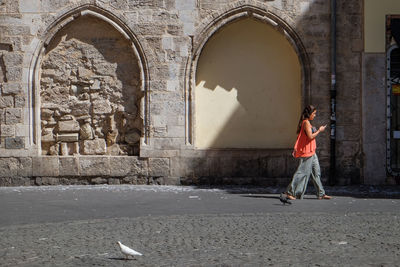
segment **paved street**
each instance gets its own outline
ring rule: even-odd
[[[303,200],[295,200],[292,205],[282,205],[277,198],[282,188],[239,188],[235,187],[209,188],[158,186],[103,186],[12,187],[0,189],[0,266],[7,266],[390,266],[399,266],[400,250],[400,188],[343,187],[325,188],[335,197],[331,200],[317,200],[311,193]],[[117,246],[117,240],[141,252],[143,256],[125,261]]]

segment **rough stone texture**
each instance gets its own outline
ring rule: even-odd
[[[76,133],[65,133],[61,134],[57,134],[57,141],[62,142],[77,142],[79,139],[79,135]],[[45,138],[44,137],[45,141],[43,142],[47,142],[47,139]]]
[[[34,185],[34,180],[30,178],[22,177],[0,177],[0,186],[30,186]]]
[[[1,125],[0,128],[0,135],[3,136],[14,136],[15,134],[15,126],[13,125]]]
[[[94,140],[87,140],[83,141],[83,154],[88,155],[102,155],[106,153],[106,143],[104,139],[96,139]]]
[[[138,109],[141,97],[141,93],[139,89],[139,72],[137,59],[131,47],[115,29],[101,20],[90,17],[83,17],[78,19],[59,32],[49,45],[46,51],[46,56],[42,64],[41,87],[42,113],[42,133],[47,129],[63,134],[73,132],[80,132],[79,140],[86,140],[80,145],[81,149],[78,153],[89,155],[104,154],[106,149],[103,145],[107,142],[107,146],[113,146],[113,155],[133,155],[141,135],[142,120],[138,114]],[[72,120],[62,121],[62,117],[67,115]],[[50,154],[51,146],[58,145],[54,143],[49,146],[46,154]],[[85,141],[95,138],[100,141]],[[139,135],[132,139],[132,134]],[[54,129],[54,121],[58,124]],[[67,36],[66,40],[63,36]]]
[[[117,185],[121,183],[120,180],[121,179],[115,178],[108,178],[107,181],[108,184],[113,185]]]
[[[3,85],[1,93],[4,95],[14,94],[15,95],[21,93],[22,89],[22,88],[21,84],[17,83],[7,83]]]
[[[152,177],[148,177],[148,168],[147,159],[143,159],[133,156],[109,157],[83,156],[75,155],[77,156],[53,157],[36,157],[32,158],[28,157],[18,158],[0,158],[0,178],[5,178],[0,181],[1,186],[37,185],[70,184],[96,184],[100,183],[117,184],[129,183],[132,184],[170,184],[169,182],[176,184],[180,181],[176,178]]]
[[[110,169],[113,176],[126,176],[130,174],[131,174],[132,167],[136,165],[134,164],[138,161],[136,157],[111,157],[110,160]]]
[[[14,125],[22,122],[22,113],[21,109],[15,108],[6,108],[5,111],[5,123],[8,125]]]
[[[19,168],[17,172],[18,178],[23,177],[31,177],[32,175],[32,169],[33,167],[32,162],[32,158],[28,157],[24,157],[22,158],[18,158],[19,162]]]
[[[45,176],[54,177],[59,175],[59,159],[56,157],[36,157],[32,158],[32,175],[36,177],[37,176]]]
[[[12,96],[4,96],[0,97],[0,108],[14,107],[13,106],[13,102],[14,100]]]
[[[21,137],[7,137],[5,140],[5,148],[8,149],[21,149],[25,147],[25,143],[23,138]]]
[[[60,157],[59,160],[59,175],[62,176],[79,176],[80,172],[79,171],[79,158],[75,157]]]
[[[110,169],[109,158],[107,157],[83,157],[79,159],[80,171],[80,175],[85,176],[108,176],[110,173]]]
[[[51,177],[36,177],[35,182],[36,185],[56,185],[60,184],[60,180],[59,178]]]
[[[59,121],[57,127],[58,125],[58,129],[56,129],[60,132],[79,132],[80,130],[79,124],[77,121],[73,120],[68,120],[70,121]]]
[[[82,140],[93,139],[94,135],[93,129],[92,128],[89,122],[88,122],[84,124],[80,127],[80,139]]]
[[[91,179],[91,182],[94,184],[107,184],[107,179],[99,177]]]
[[[169,176],[170,172],[170,164],[169,159],[163,158],[152,158],[150,159],[149,160],[149,175],[152,176]]]
[[[17,108],[21,108],[25,107],[26,103],[26,99],[25,96],[21,95],[16,95],[14,98],[14,106]]]
[[[15,158],[0,158],[0,177],[10,177],[17,176],[18,169],[19,167],[19,163],[17,159]]]
[[[67,176],[72,179],[37,180],[37,184],[54,183],[93,183],[88,177],[105,177],[115,172],[120,182],[139,183],[212,183],[265,184],[286,183],[297,167],[297,161],[291,158],[289,150],[250,152],[246,150],[210,151],[199,151],[190,143],[193,139],[193,115],[197,110],[190,104],[196,96],[187,85],[196,84],[194,72],[190,68],[191,61],[200,47],[221,24],[217,20],[232,10],[247,11],[252,7],[266,16],[270,12],[280,19],[295,32],[294,47],[303,45],[305,65],[302,71],[310,74],[310,92],[303,92],[304,103],[310,93],[312,103],[318,107],[317,125],[328,123],[330,118],[329,90],[330,86],[330,3],[322,0],[285,1],[241,0],[164,0],[129,1],[123,0],[100,0],[22,1],[2,0],[0,6],[0,141],[0,153],[2,157],[31,159],[31,175],[39,178]],[[386,175],[384,166],[373,166],[376,151],[385,147],[385,140],[373,141],[374,136],[381,136],[380,129],[369,129],[369,104],[380,110],[386,104],[372,95],[374,85],[381,86],[383,62],[367,56],[363,58],[363,0],[338,0],[337,73],[337,180],[344,184],[353,183],[381,183]],[[318,138],[318,151],[324,179],[330,166],[329,130]],[[73,11],[81,6],[112,20],[134,38],[127,39],[105,20]],[[6,138],[21,137],[25,143],[21,149],[6,149]],[[18,185],[35,181],[21,180],[18,173],[12,172]],[[370,71],[367,62],[377,62],[376,67]],[[86,157],[86,155],[105,154],[101,157]],[[77,160],[65,159],[72,155],[77,156]],[[30,73],[39,79],[33,83]],[[31,155],[43,155],[43,161]],[[95,146],[85,150],[85,143]],[[41,64],[33,67],[31,63],[36,61]],[[281,24],[276,28],[283,33]]]

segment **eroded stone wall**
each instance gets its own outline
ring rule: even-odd
[[[0,185],[54,184],[61,183],[151,183],[155,181],[162,183],[196,183],[207,182],[238,184],[285,184],[295,170],[297,162],[290,157],[290,149],[277,150],[199,150],[190,143],[192,131],[188,126],[192,122],[196,107],[189,108],[196,96],[190,94],[189,86],[194,76],[188,67],[198,44],[208,38],[207,34],[219,28],[213,23],[230,19],[225,15],[233,10],[252,16],[249,7],[284,21],[276,28],[284,35],[283,24],[291,28],[299,39],[298,44],[304,45],[304,55],[308,60],[311,102],[318,107],[318,115],[314,123],[318,125],[330,123],[330,2],[325,0],[148,0],[144,1],[116,0],[0,0]],[[362,165],[361,110],[360,100],[361,84],[360,54],[362,50],[362,0],[338,0],[338,40],[337,173],[343,183],[360,182],[360,169]],[[110,25],[111,20],[136,35],[142,64],[146,66],[146,91],[141,93],[139,64],[130,43]],[[325,184],[330,165],[329,130],[318,138],[318,154]],[[92,17],[82,16],[81,12],[89,11],[109,18],[109,22]],[[41,50],[48,37],[56,34],[42,54]],[[146,143],[139,148],[138,140],[146,131]],[[146,110],[138,104],[146,96]],[[31,75],[41,77],[37,85]],[[70,19],[70,24],[62,24]],[[37,58],[41,64],[35,65]]]
[[[100,20],[86,15],[74,21],[65,27],[52,41],[47,48],[41,67],[40,91],[41,109],[41,143],[43,155],[71,155],[75,154],[90,155],[129,155],[138,154],[138,147],[143,125],[139,110],[141,97],[140,86],[140,72],[137,59],[130,44],[111,26]]]

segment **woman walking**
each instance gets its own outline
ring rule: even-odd
[[[310,176],[314,185],[318,199],[331,199],[331,196],[326,195],[320,179],[320,168],[318,158],[316,154],[316,142],[315,138],[322,132],[325,131],[326,126],[320,126],[318,130],[314,127],[312,127],[311,122],[315,117],[317,112],[315,107],[309,104],[303,111],[301,115],[297,129],[298,134],[294,149],[293,156],[300,159],[299,165],[287,189],[287,198],[293,200],[297,198],[302,200],[305,193]]]

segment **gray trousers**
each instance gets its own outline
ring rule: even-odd
[[[305,158],[300,158],[300,162],[298,167],[292,179],[292,180],[287,188],[287,193],[297,198],[302,199],[306,191],[310,176],[311,176],[314,186],[316,190],[317,197],[322,197],[325,193],[320,178],[321,174],[320,171],[320,167],[317,155],[315,153],[313,156]]]

